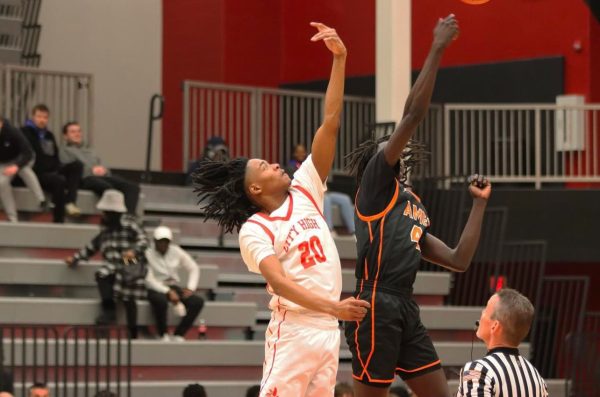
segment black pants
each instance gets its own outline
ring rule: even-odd
[[[116,304],[114,298],[114,294],[113,287],[115,280],[114,274],[106,275],[97,271],[96,276],[96,280],[101,299],[102,308],[103,314],[95,321],[99,325],[110,325],[116,321]],[[122,302],[125,308],[126,313],[129,336],[133,339],[137,338],[138,334],[137,325],[137,305],[135,299],[133,299]]]
[[[37,176],[42,189],[50,193],[52,197],[52,201],[54,205],[53,220],[56,223],[63,223],[65,216],[65,204],[70,203],[75,203],[77,198],[77,190],[80,185],[83,169],[82,163],[78,161],[74,161],[61,167],[58,171],[52,172],[38,172]]]
[[[186,314],[182,319],[180,323],[175,330],[174,335],[181,336],[185,335],[202,309],[205,301],[200,297],[196,295],[193,295],[187,298],[183,298],[183,290],[177,286],[170,287],[175,291],[186,308]],[[167,330],[167,313],[169,302],[167,295],[153,290],[148,290],[148,300],[150,301],[157,324],[157,331],[159,336],[163,336]]]
[[[96,195],[101,196],[105,190],[111,189],[115,189],[122,192],[124,196],[127,209],[130,214],[135,214],[140,192],[139,185],[118,176],[88,176],[82,180],[81,188],[88,190],[92,190]]]

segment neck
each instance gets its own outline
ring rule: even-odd
[[[488,351],[489,351],[496,348],[518,348],[518,345],[516,346],[505,341],[501,340],[490,340],[486,345]]]
[[[273,195],[268,197],[264,197],[261,201],[259,206],[265,213],[270,214],[276,210],[283,205],[289,194],[287,190],[280,195]]]

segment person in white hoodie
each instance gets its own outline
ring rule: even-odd
[[[146,250],[146,256],[148,263],[148,272],[146,278],[146,284],[148,292],[148,299],[152,307],[156,321],[158,336],[164,340],[177,341],[184,341],[184,337],[203,307],[205,301],[195,293],[198,283],[200,274],[199,267],[189,254],[180,247],[172,243],[172,231],[167,227],[161,226],[154,229],[154,245]],[[171,337],[167,332],[167,313],[169,303],[173,304],[177,313],[183,317]],[[179,273],[181,268],[188,272],[187,287],[181,287]]]

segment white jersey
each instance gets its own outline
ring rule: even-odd
[[[341,266],[336,246],[322,213],[324,196],[326,189],[312,161],[312,155],[308,157],[294,174],[288,197],[282,206],[268,215],[261,213],[254,214],[242,227],[239,234],[239,239],[242,258],[251,272],[260,273],[259,265],[262,260],[271,255],[275,255],[280,262],[288,278],[295,283],[320,296],[332,301],[339,301],[341,292]],[[271,310],[284,310],[309,316],[313,325],[337,327],[338,323],[335,317],[323,313],[311,311],[274,294],[267,285],[267,289],[272,296],[270,303]]]

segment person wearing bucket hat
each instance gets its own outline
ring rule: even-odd
[[[151,304],[156,321],[158,336],[164,340],[177,341],[183,341],[185,335],[202,309],[204,302],[202,298],[195,294],[200,274],[199,268],[191,256],[180,247],[172,243],[173,238],[171,229],[165,226],[159,226],[153,231],[154,245],[146,250],[146,256],[148,263],[148,272],[146,278],[146,284],[148,291],[148,299]],[[177,307],[184,309],[181,313],[183,317],[174,332],[173,336],[167,335],[167,311],[169,302]],[[182,267],[188,274],[186,287],[182,288],[180,284],[179,271]]]
[[[70,267],[75,267],[81,260],[87,260],[99,251],[105,263],[96,273],[95,276],[101,299],[102,313],[96,320],[97,324],[102,325],[114,323],[116,316],[116,306],[115,299],[122,302],[126,309],[129,332],[132,338],[137,338],[137,312],[136,299],[144,299],[146,295],[145,283],[143,278],[137,279],[130,283],[126,282],[120,270],[125,264],[142,257],[148,246],[148,239],[141,227],[137,224],[133,216],[126,214],[127,210],[122,192],[110,189],[105,191],[96,208],[103,212],[100,233],[93,238],[85,247],[65,260]]]

